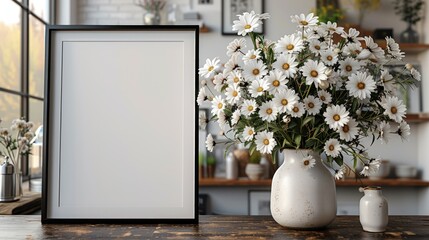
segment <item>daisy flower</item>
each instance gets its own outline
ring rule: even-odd
[[[274,49],[275,52],[278,53],[284,53],[282,52],[290,53],[297,52],[301,51],[304,47],[303,40],[298,35],[292,34],[290,35],[286,35],[279,40],[278,41]]]
[[[320,52],[321,58],[322,61],[328,66],[333,66],[338,60],[338,54],[336,53],[331,49],[328,49]]]
[[[253,140],[254,134],[255,136],[255,131],[253,127],[247,126],[246,126],[243,131],[243,134],[242,135],[245,141],[249,141]]]
[[[232,71],[238,68],[239,67],[239,63],[240,59],[238,54],[234,54],[236,55],[231,56],[229,60],[225,63],[224,68],[223,74],[226,75]]]
[[[379,159],[371,159],[365,163],[363,169],[360,173],[361,175],[368,176],[377,172],[381,163]]]
[[[302,169],[303,167],[306,171],[307,170],[315,166],[316,162],[316,160],[310,155],[307,156],[302,159]]]
[[[414,76],[412,77],[418,81],[421,81],[421,75],[419,71],[414,68],[413,67],[410,71],[412,76]]]
[[[390,37],[386,37],[386,42],[388,53],[394,58],[398,60],[401,60],[404,56],[405,53],[400,51],[399,44],[395,42],[395,40],[394,39]]]
[[[290,54],[281,54],[273,65],[273,67],[279,70],[283,71],[286,77],[293,77],[297,71],[297,68],[298,64],[296,61],[296,57]]]
[[[343,178],[344,176],[345,171],[346,173],[346,166],[344,164],[339,168],[341,169],[336,169],[335,172],[335,179],[338,180]]]
[[[202,77],[209,78],[213,76],[220,67],[220,61],[216,56],[213,60],[207,59],[206,58],[206,62],[202,68],[199,68],[199,75]]]
[[[404,121],[402,121],[399,125],[397,130],[396,133],[400,136],[402,140],[408,140],[408,138],[410,134],[410,128],[409,124],[408,124]]]
[[[236,125],[240,119],[241,115],[241,113],[239,109],[238,109],[234,111],[232,117],[231,121],[231,125]]]
[[[298,118],[303,116],[305,112],[304,104],[302,102],[298,102],[298,100],[294,105],[293,103],[291,110],[287,112],[293,117]]]
[[[255,100],[251,99],[252,100],[244,100],[244,101],[241,107],[241,113],[246,116],[250,116],[251,114],[255,112],[258,106]]]
[[[265,78],[269,85],[269,87],[268,91],[272,94],[276,93],[284,89],[286,89],[286,85],[288,81],[282,71],[276,69],[269,72],[269,74]]]
[[[206,92],[205,87],[202,87],[199,92],[198,96],[197,97],[197,102],[199,106],[205,101],[209,99],[208,98]]]
[[[217,122],[221,130],[225,130],[225,129],[227,122],[226,116],[224,112],[219,112],[219,114],[217,116],[218,120],[217,118]]]
[[[380,79],[383,86],[384,86],[384,90],[389,93],[396,92],[396,87],[394,83],[393,77],[389,72],[388,70],[384,69],[382,69]]]
[[[391,133],[390,131],[391,127],[389,123],[385,121],[382,121],[378,126],[377,133],[378,131],[378,139],[380,139],[382,143],[388,143],[389,139],[390,139]]]
[[[226,76],[222,73],[220,73],[216,75],[215,74],[213,82],[215,90],[218,90],[216,91],[220,92],[227,80]]]
[[[291,17],[292,22],[297,23],[299,27],[305,27],[316,26],[319,21],[317,16],[314,16],[313,12],[307,15],[307,16],[303,14],[292,16]]]
[[[341,149],[342,146],[337,139],[334,139],[332,138],[327,141],[326,142],[324,148],[326,155],[329,156],[334,157],[334,158],[339,156]]]
[[[345,56],[354,55],[356,56],[361,53],[363,49],[362,49],[360,41],[359,43],[350,43],[346,45],[343,49],[343,55]]]
[[[325,29],[332,35],[333,33],[342,34],[344,33],[344,28],[342,27],[338,27],[336,22],[327,21],[329,22],[325,23],[321,22],[320,25],[321,27]]]
[[[349,118],[349,113],[346,108],[342,105],[335,105],[327,107],[326,112],[322,115],[325,117],[325,121],[326,121],[330,128],[335,130],[343,126],[348,123],[350,116]]]
[[[260,106],[259,115],[264,121],[271,122],[275,120],[278,112],[277,108],[274,104],[273,101],[269,101],[264,103]]]
[[[318,90],[318,95],[320,100],[325,104],[330,104],[332,100],[332,97],[330,93],[324,90],[320,90],[319,92]]]
[[[316,39],[314,39],[309,42],[309,49],[314,53],[317,55],[319,55],[321,51],[325,50],[329,47],[328,46],[324,41],[323,43]]]
[[[351,141],[357,136],[359,132],[358,123],[352,118],[350,118],[348,122],[338,129],[340,134],[340,139],[347,141],[347,142]]]
[[[295,91],[290,89],[286,89],[279,91],[279,93],[275,94],[273,101],[276,107],[280,113],[283,113],[288,111],[292,111],[293,106],[298,102],[299,98],[295,93]]]
[[[204,130],[205,128],[206,130],[206,127],[209,121],[206,115],[206,112],[205,111],[201,111],[199,114],[199,124],[200,128]]]
[[[215,96],[213,100],[212,101],[212,108],[211,112],[216,115],[220,114],[219,113],[224,111],[225,107],[226,104],[224,98],[223,100],[221,96]]]
[[[210,134],[209,133],[206,139],[206,147],[209,152],[212,152],[216,143],[214,140],[212,135]]]
[[[247,12],[243,13],[242,15],[238,15],[239,19],[234,21],[233,22],[232,30],[234,31],[238,31],[238,35],[244,36],[248,33],[252,32],[261,25],[260,20],[260,19],[258,15],[257,15],[252,11],[251,13]]]
[[[306,79],[306,84],[310,86],[313,82],[317,88],[320,81],[327,80],[327,76],[324,72],[328,69],[326,67],[323,63],[314,61],[312,60],[308,60],[304,65],[301,70],[304,77],[305,75]]]
[[[231,42],[228,44],[227,49],[227,56],[231,57],[233,55],[240,52],[240,51],[246,47],[246,40],[243,38],[239,38],[241,39],[235,39]]]
[[[319,99],[314,97],[315,96],[309,95],[307,98],[303,99],[304,106],[306,110],[309,115],[314,115],[318,114],[321,108],[322,104],[322,103]]]
[[[243,60],[245,64],[247,64],[251,61],[255,61],[261,58],[260,52],[261,53],[260,49],[255,50],[253,49],[249,50],[243,57],[242,60]]]
[[[262,63],[264,62],[254,61],[250,61],[252,62],[248,62],[244,67],[244,73],[243,73],[246,79],[251,80],[255,80],[260,79],[265,75],[266,75],[268,71],[267,72],[266,66]]]
[[[236,83],[233,84],[228,86],[226,90],[226,100],[231,104],[237,104],[241,97],[241,91],[239,85]]]
[[[354,73],[361,67],[362,63],[350,57],[348,57],[344,60],[340,61],[341,76],[350,76]]]
[[[274,138],[273,137],[273,133],[271,132],[267,132],[265,129],[264,131],[257,133],[257,135],[255,137],[256,148],[260,153],[265,154],[271,154],[271,153],[273,149],[277,144]]]
[[[240,71],[237,71],[235,70],[233,71],[228,74],[227,81],[228,84],[237,84],[243,81],[243,78]]]
[[[380,105],[385,109],[384,114],[385,115],[389,116],[389,118],[397,122],[398,123],[402,122],[402,120],[405,115],[406,110],[406,106],[403,104],[402,100],[400,100],[395,96],[388,96],[380,102]]]
[[[340,36],[347,40],[345,41],[348,43],[359,43],[359,39],[360,40],[362,39],[358,37],[360,33],[360,32],[353,28],[350,28],[348,32],[346,32],[344,31]]]
[[[264,79],[260,79],[258,80],[253,80],[251,85],[249,89],[252,97],[255,98],[259,96],[263,95],[264,91],[268,90],[269,88],[268,82]]]
[[[370,60],[380,60],[384,59],[384,50],[378,46],[378,44],[374,42],[373,38],[365,36],[364,38],[366,47],[371,53]]]
[[[349,92],[350,96],[352,96],[358,98],[362,100],[370,97],[371,93],[376,89],[376,84],[372,76],[367,74],[366,72],[359,72],[352,74],[349,78],[349,80],[346,85],[346,88]]]

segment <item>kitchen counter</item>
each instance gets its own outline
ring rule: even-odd
[[[96,238],[100,239],[117,238],[158,239],[280,239],[394,239],[429,239],[429,216],[389,216],[389,223],[386,233],[371,233],[363,231],[358,216],[338,216],[334,222],[326,229],[302,231],[284,228],[279,225],[269,216],[200,216],[199,224],[92,224],[55,224],[41,225],[40,216],[34,215],[17,215],[15,216],[0,216],[0,239],[68,239],[72,238],[85,239]]]

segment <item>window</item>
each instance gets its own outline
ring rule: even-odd
[[[2,119],[4,127],[10,125],[12,120],[21,117],[35,123],[34,132],[43,122],[44,76],[45,61],[44,57],[45,45],[45,26],[53,21],[52,10],[53,0],[0,0],[0,34],[1,38],[0,45],[0,118]],[[30,173],[28,159],[23,159],[23,175],[28,177]]]

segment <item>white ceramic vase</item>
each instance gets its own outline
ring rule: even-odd
[[[272,181],[271,196],[271,212],[275,221],[281,225],[287,227],[301,229],[322,228],[327,226],[335,219],[337,210],[335,182],[333,176],[330,172],[323,164],[319,155],[310,150],[295,150],[288,149],[283,150],[284,156],[284,162],[275,173]],[[310,155],[315,159],[315,166],[306,169],[303,159]]]
[[[388,204],[386,200],[382,194],[381,187],[364,187],[363,191],[365,195],[361,198],[359,207],[360,215],[360,221],[362,226],[365,231],[372,232],[384,232],[388,223]]]
[[[264,170],[262,165],[255,163],[249,163],[246,165],[245,172],[246,174],[250,180],[257,180],[261,179],[264,173]]]

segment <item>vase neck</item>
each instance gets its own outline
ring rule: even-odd
[[[364,190],[364,194],[367,196],[382,196],[382,190],[366,189],[368,190]]]
[[[283,151],[284,159],[284,163],[282,164],[293,164],[298,162],[301,163],[302,159],[310,155],[316,160],[316,163],[322,162],[321,161],[320,155],[319,155],[312,150],[310,149],[297,149],[299,150],[293,149],[284,149]]]

